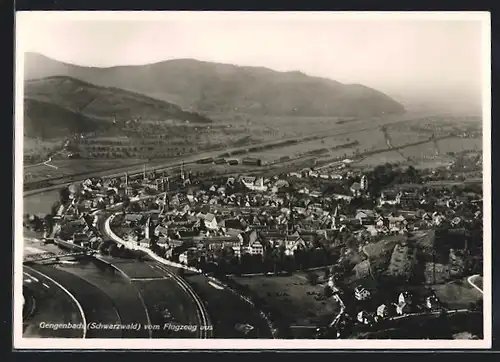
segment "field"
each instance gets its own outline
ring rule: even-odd
[[[34,138],[24,137],[23,140],[23,148],[25,156],[32,156],[35,158],[39,158],[55,150],[60,149],[63,143],[61,140],[43,140]]]
[[[428,249],[433,247],[435,243],[435,233],[432,229],[432,231],[420,231],[415,233],[414,235],[414,239],[420,247],[424,249]]]
[[[278,161],[282,157],[287,156],[291,158],[295,157],[302,156],[309,152],[313,153],[318,151],[318,155],[327,155],[334,158],[336,153],[344,154],[347,151],[352,149],[352,147],[347,147],[345,148],[342,146],[354,142],[347,137],[327,137],[327,138],[304,142],[282,147],[277,147],[269,150],[258,152],[252,152],[250,156],[260,158],[268,162]]]
[[[410,122],[404,123],[392,124],[387,127],[387,132],[391,140],[391,142],[394,147],[398,147],[403,146],[407,144],[414,143],[430,139],[431,133],[429,132],[421,131],[417,131],[412,128],[412,123]]]
[[[452,152],[457,153],[463,151],[478,151],[482,150],[482,138],[447,138],[449,139],[439,140],[438,145],[439,150],[443,155],[449,153],[447,152]]]
[[[291,326],[310,326],[315,325],[320,322],[333,316],[337,309],[337,306],[334,300],[316,301],[313,295],[307,293],[323,293],[323,287],[319,285],[313,286],[308,283],[305,276],[297,274],[290,276],[282,276],[268,277],[264,276],[244,277],[231,277],[232,280],[241,285],[248,287],[251,291],[255,293],[268,304],[270,308],[285,314]]]
[[[447,167],[453,164],[453,160],[454,159],[445,157],[437,156],[437,157],[427,160],[425,160],[421,161],[414,166],[417,169],[429,169],[443,167]]]
[[[390,236],[382,239],[374,243],[367,244],[364,248],[365,252],[369,258],[378,259],[376,258],[384,257],[391,254],[393,250],[395,245],[400,241],[404,240],[406,238],[403,236]]]
[[[373,128],[375,129],[364,130],[357,132],[351,134],[353,135],[345,135],[353,141],[358,141],[360,145],[359,146],[360,152],[365,152],[375,150],[380,150],[388,148],[383,132],[378,128]]]
[[[406,147],[399,151],[406,157],[416,162],[419,162],[427,160],[432,159],[438,155],[437,151],[433,142],[429,142],[414,146]]]
[[[384,238],[377,242],[368,244],[363,247],[363,251],[370,261],[371,273],[374,275],[379,275],[387,270],[389,263],[391,259],[392,253],[396,244],[404,238],[403,236],[390,236]]]
[[[388,275],[403,277],[407,280],[410,278],[413,272],[413,268],[415,257],[415,250],[412,246],[406,245],[404,246],[396,245],[393,251],[389,264],[387,271]]]
[[[448,308],[453,309],[457,309],[468,308],[471,303],[474,303],[483,298],[483,295],[469,284],[466,279],[450,282],[446,284],[435,285],[431,287],[435,292],[439,300],[447,304]]]
[[[406,162],[405,158],[401,156],[401,154],[396,151],[386,151],[388,152],[379,153],[372,155],[368,156],[360,161],[355,163],[354,166],[359,167],[371,167],[382,164],[387,163],[395,163]]]

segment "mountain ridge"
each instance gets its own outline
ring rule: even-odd
[[[261,115],[292,116],[375,116],[383,114],[405,113],[404,107],[387,95],[364,85],[354,84],[345,84],[330,79],[310,76],[299,71],[280,72],[264,67],[253,67],[203,61],[192,59],[174,59],[142,65],[122,65],[111,67],[85,67],[57,61],[37,53],[27,53],[25,59],[25,79],[43,78],[55,75],[66,75],[98,86],[113,87],[141,94],[178,105],[184,109],[209,115],[237,110],[242,113]]]

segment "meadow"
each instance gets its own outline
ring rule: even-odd
[[[435,147],[434,142],[430,142],[412,146],[406,147],[401,149],[400,152],[407,158],[417,163],[426,160],[432,159],[439,155]]]
[[[447,138],[449,139],[444,139],[437,142],[440,153],[445,154],[452,152],[456,153],[464,151],[478,151],[482,150],[482,138]]]
[[[400,163],[408,161],[396,151],[392,150],[388,151],[371,155],[366,157],[355,163],[355,167],[373,167],[381,164],[388,163]]]
[[[311,285],[307,282],[307,278],[299,273],[291,276],[278,276],[268,277],[264,276],[242,277],[230,277],[233,281],[248,288],[255,293],[268,304],[271,309],[275,309],[286,315],[290,325],[301,326],[312,326],[324,320],[332,317],[337,310],[338,306],[333,300],[321,301],[315,299],[313,293],[317,293],[322,294],[324,286],[318,285]]]

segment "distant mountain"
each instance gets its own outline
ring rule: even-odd
[[[447,90],[431,94],[428,92],[425,94],[411,94],[407,93],[403,94],[395,92],[390,94],[402,104],[408,112],[423,112],[439,114],[443,113],[460,116],[482,116],[482,102],[481,95],[471,94],[464,90],[456,90],[455,92]]]
[[[67,76],[51,76],[49,77],[25,81],[24,89],[25,121],[25,135],[31,137],[40,137],[47,138],[65,136],[72,133],[94,131],[104,126],[114,119],[121,120],[141,119],[146,120],[165,120],[169,119],[186,121],[207,123],[212,122],[207,118],[200,115],[182,110],[179,106],[143,95],[115,88],[98,86]]]
[[[261,115],[292,116],[373,116],[384,114],[399,114],[405,111],[402,105],[379,91],[357,84],[344,84],[328,79],[308,76],[300,72],[279,72],[260,67],[248,67],[206,62],[189,59],[170,60],[154,64],[133,66],[122,66],[107,68],[85,67],[60,62],[35,53],[27,53],[25,57],[25,79],[30,79],[58,75],[70,76],[94,84],[107,87],[115,87],[147,95],[161,100],[178,104],[184,109],[209,114],[224,112],[234,112]]]

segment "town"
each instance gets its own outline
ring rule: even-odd
[[[322,287],[324,292],[309,297],[335,303],[335,312],[327,320],[316,324],[315,338],[338,338],[381,328],[390,322],[412,315],[435,315],[437,319],[456,313],[481,311],[483,299],[456,306],[440,299],[430,286],[466,281],[472,284],[481,278],[483,265],[482,226],[482,187],[477,170],[481,167],[480,159],[468,165],[462,163],[430,170],[387,164],[368,170],[358,170],[346,159],[318,169],[303,169],[284,174],[239,175],[203,178],[197,178],[182,165],[176,172],[156,170],[107,179],[91,178],[62,189],[58,200],[44,218],[25,214],[25,227],[46,232],[44,242],[60,240],[100,254],[116,257],[142,257],[138,250],[146,250],[172,264],[213,277],[244,294],[248,294],[230,276],[266,275],[271,278],[305,271],[309,284]],[[112,239],[106,232],[106,222],[112,231]]]

